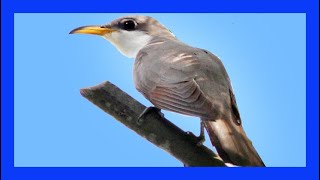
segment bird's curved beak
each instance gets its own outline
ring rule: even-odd
[[[83,26],[72,30],[69,34],[89,34],[98,35],[102,36],[113,32],[117,30],[110,28],[112,27],[106,26]]]

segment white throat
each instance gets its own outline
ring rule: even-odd
[[[106,39],[112,44],[125,56],[129,58],[134,58],[140,50],[150,42],[152,38],[153,37],[141,31],[131,31],[119,30],[103,36]]]

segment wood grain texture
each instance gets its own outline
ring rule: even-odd
[[[96,86],[81,89],[81,95],[90,101],[104,111],[112,116],[127,127],[135,132],[142,137],[173,156],[180,161],[186,166],[226,166],[220,158],[208,148],[203,145],[199,146],[197,144],[197,137],[192,134],[185,132],[159,114],[153,111],[149,113],[142,119],[138,121],[138,117],[140,114],[146,107],[134,99],[110,82],[105,82]],[[131,151],[129,147],[127,151]]]

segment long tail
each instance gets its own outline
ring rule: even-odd
[[[246,135],[241,125],[238,125],[230,120],[218,120],[210,121],[202,119],[205,125],[205,127],[209,135],[212,145],[215,146],[219,155],[225,162],[240,166],[265,166],[262,160],[253,146],[251,142]]]

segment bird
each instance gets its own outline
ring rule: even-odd
[[[221,60],[214,54],[204,49],[193,47],[181,41],[167,28],[158,21],[150,16],[136,15],[121,17],[103,25],[83,26],[72,30],[69,34],[88,34],[99,35],[111,43],[120,53],[129,58],[134,58],[133,79],[136,89],[155,106],[147,108],[138,118],[142,118],[147,113],[152,110],[160,111],[162,109],[185,115],[192,116],[200,118],[201,132],[199,139],[200,145],[204,140],[204,136],[203,129],[205,128],[209,136],[211,142],[224,162],[239,166],[265,166],[265,165],[246,134],[242,126],[242,122],[229,76]]]

